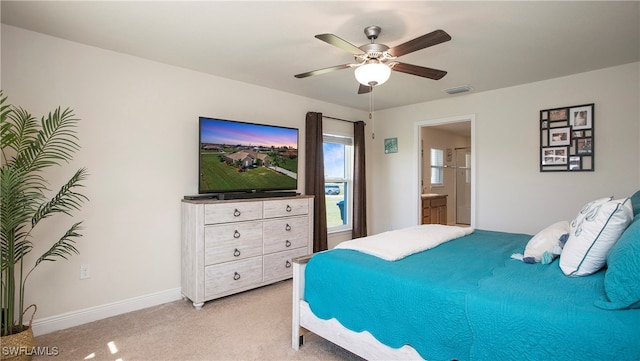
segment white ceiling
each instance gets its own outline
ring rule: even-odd
[[[369,95],[357,95],[358,86],[351,68],[302,79],[294,78],[293,74],[353,62],[353,55],[314,38],[315,34],[332,33],[358,46],[368,42],[363,32],[364,27],[375,24],[383,28],[377,42],[392,47],[437,29],[444,29],[453,40],[400,57],[402,62],[445,70],[449,73],[439,81],[393,72],[389,81],[375,89],[375,106],[377,110],[451,97],[442,90],[467,84],[477,92],[523,84],[623,64],[640,61],[640,1],[540,1],[406,1],[232,1],[13,1],[1,0],[1,17],[3,23],[98,47],[342,105],[365,110],[369,109]]]

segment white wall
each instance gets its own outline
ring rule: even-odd
[[[81,149],[73,163],[60,172],[48,176],[55,188],[65,182],[78,167],[87,166],[90,174],[85,191],[90,200],[74,220],[59,218],[42,229],[40,234],[59,234],[74,221],[84,220],[84,231],[78,247],[80,254],[69,260],[40,265],[29,280],[26,302],[38,304],[37,321],[58,315],[73,317],[67,313],[84,310],[93,315],[107,316],[118,310],[118,306],[104,307],[125,300],[144,306],[146,301],[138,302],[134,298],[161,293],[155,299],[162,300],[179,298],[180,274],[180,201],[185,194],[197,194],[198,116],[210,116],[300,128],[301,175],[304,169],[304,119],[307,111],[319,111],[331,116],[348,119],[365,119],[368,113],[318,101],[75,43],[8,26],[2,25],[2,88],[12,104],[20,105],[39,118],[59,105],[72,108],[81,122],[79,129]],[[91,265],[91,279],[79,280],[80,264]],[[40,255],[44,247],[38,246],[32,255]],[[298,182],[300,193],[304,185],[303,175]]]
[[[625,197],[640,189],[639,147],[640,123],[640,62],[581,74],[486,92],[453,97],[447,99],[376,112],[376,138],[370,158],[377,157],[378,161],[369,168],[371,183],[369,189],[375,195],[369,205],[370,224],[374,233],[416,224],[418,219],[418,197],[417,150],[414,123],[475,113],[476,173],[476,228],[529,233],[534,233],[557,220],[572,219],[579,208],[589,200],[603,196]],[[594,119],[595,135],[595,171],[574,173],[565,172],[539,173],[539,111],[543,109],[584,104],[595,103]],[[383,138],[398,137],[399,153],[381,157]]]

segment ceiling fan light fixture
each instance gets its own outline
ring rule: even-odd
[[[356,78],[359,83],[368,86],[374,86],[381,85],[389,79],[391,71],[390,67],[382,63],[377,60],[372,59],[366,63],[356,68],[354,73]]]

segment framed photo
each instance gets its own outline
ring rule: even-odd
[[[542,148],[542,165],[566,165],[568,160],[568,156],[567,147],[552,147],[548,148]]]
[[[541,110],[539,122],[540,136],[540,172],[555,171],[594,171],[594,103],[581,105]]]
[[[570,145],[570,127],[564,127],[562,128],[554,128],[550,129],[550,134],[549,145],[551,146]]]
[[[386,154],[393,153],[397,153],[398,149],[397,138],[388,138],[384,140],[384,153]]]
[[[571,127],[575,130],[582,129],[592,129],[592,115],[593,105],[589,105],[585,106],[570,108],[570,123]]]
[[[581,139],[577,139],[576,142],[576,150],[577,154],[591,154],[592,152],[592,139],[590,138],[583,138]]]
[[[581,159],[580,157],[572,156],[569,159],[569,166],[570,170],[579,170],[581,167]]]
[[[549,111],[550,117],[549,115],[549,120],[554,121],[562,120],[566,120],[567,119],[568,109],[566,108],[563,108],[559,109],[554,109]]]

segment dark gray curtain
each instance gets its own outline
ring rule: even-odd
[[[313,231],[313,252],[318,252],[328,249],[327,236],[326,206],[324,187],[324,167],[323,146],[322,113],[308,112],[306,115],[305,150],[305,194],[315,196],[314,204]]]
[[[366,206],[366,182],[365,159],[365,137],[364,132],[365,124],[362,120],[354,123],[354,166],[353,189],[353,219],[352,238],[367,237]]]

